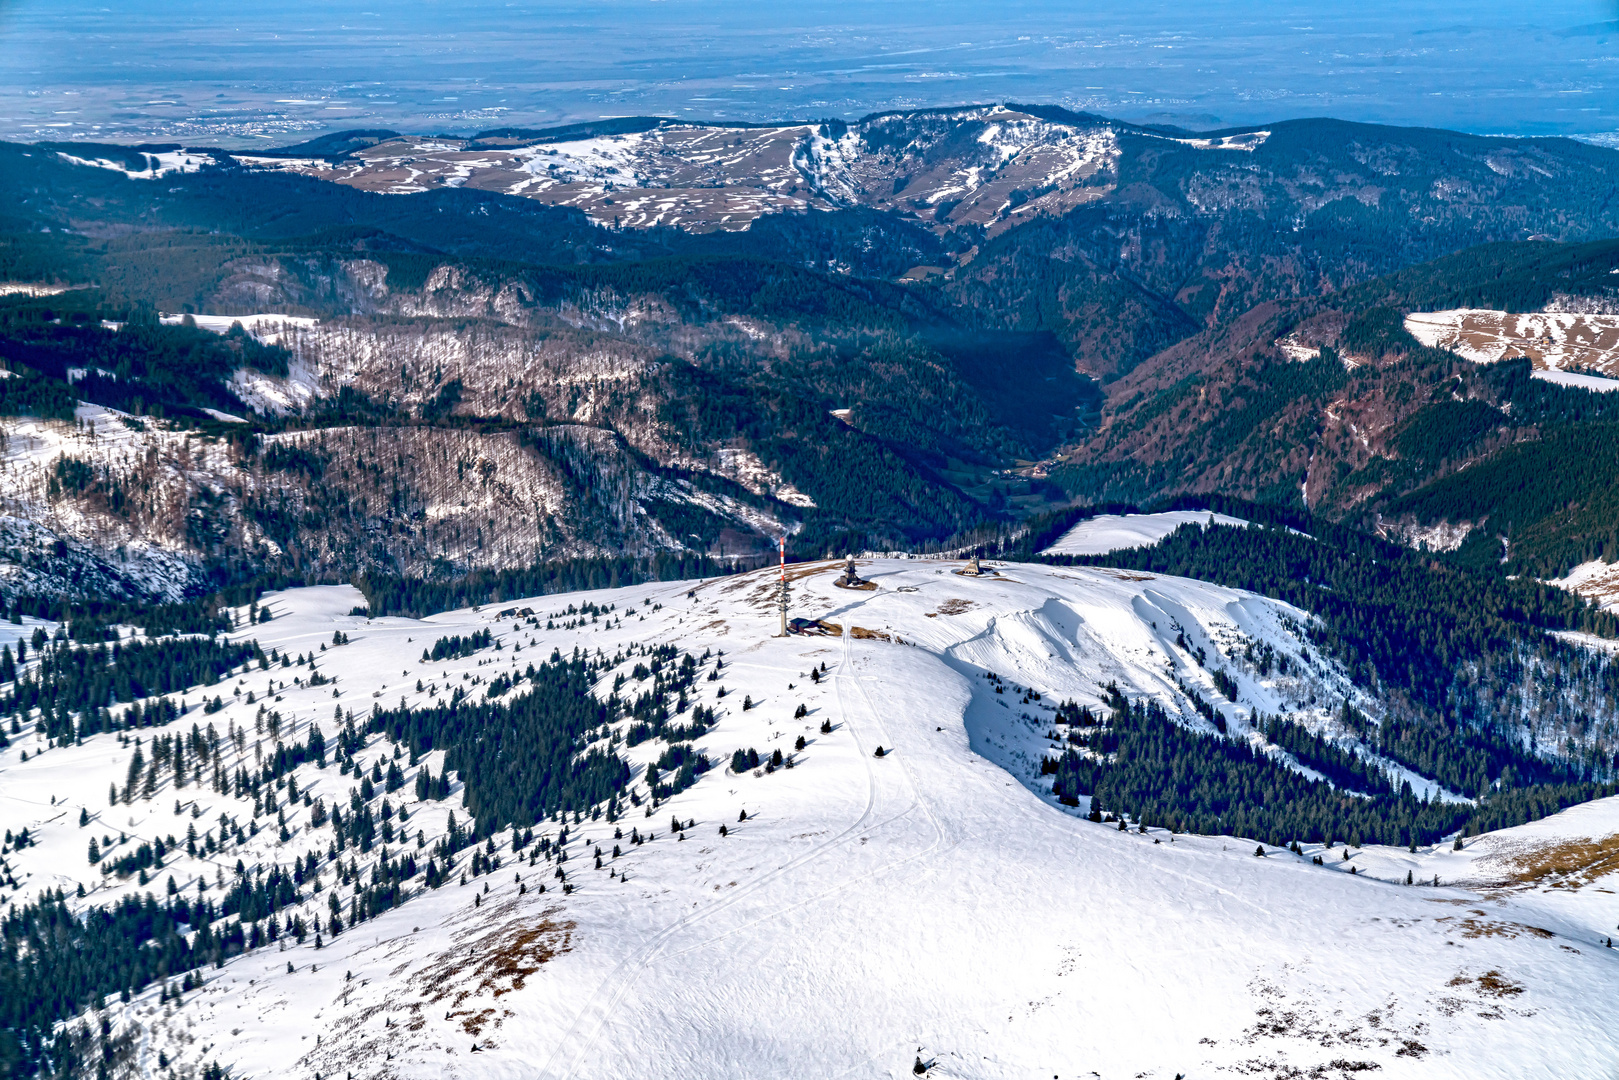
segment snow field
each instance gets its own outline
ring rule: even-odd
[[[1099,555],[1118,550],[1155,545],[1182,525],[1193,524],[1206,528],[1211,524],[1245,527],[1250,523],[1244,520],[1207,511],[1175,511],[1152,514],[1101,515],[1079,522],[1040,554]]]
[[[319,324],[317,319],[280,313],[260,313],[244,315],[190,315],[198,328],[220,334],[228,333],[233,325],[241,324],[245,332],[267,345],[281,344],[296,331],[310,329]],[[160,316],[164,325],[181,325],[187,316],[183,314],[167,314]]]
[[[1172,703],[1180,680],[1218,703],[1196,647],[1237,677],[1244,705],[1221,704],[1237,738],[1250,708],[1310,715],[1310,695],[1341,702],[1342,675],[1316,660],[1293,679],[1261,678],[1222,652],[1252,638],[1297,655],[1300,611],[1232,589],[1150,574],[1008,565],[992,578],[963,578],[934,562],[871,559],[859,567],[876,592],[835,589],[836,562],[793,567],[793,612],[839,625],[842,634],[777,639],[773,573],[532,599],[415,620],[348,616],[359,595],[347,587],[295,590],[265,598],[274,620],[237,633],[278,649],[307,653],[342,629],[353,642],[318,654],[345,707],[425,701],[414,680],[445,687],[564,651],[673,643],[684,651],[725,650],[718,680],[700,674],[694,703],[716,706],[720,722],[698,742],[718,767],[648,816],[635,809],[617,826],[657,835],[594,871],[589,853],[615,842],[605,820],[571,826],[570,896],[561,897],[547,870],[512,861],[463,887],[453,880],[324,944],[268,948],[231,960],[180,1006],[158,1006],[156,988],[110,1014],[147,1025],[146,1069],[162,1048],[184,1068],[218,1057],[242,1076],[905,1077],[918,1055],[941,1077],[1308,1075],[1491,1077],[1602,1075],[1619,1056],[1619,1035],[1593,1005],[1619,992],[1619,956],[1600,944],[1619,914],[1606,877],[1570,889],[1578,874],[1513,883],[1514,870],[1546,847],[1619,833],[1619,807],[1613,799],[1470,842],[1464,852],[1355,849],[1348,874],[1337,851],[1255,856],[1252,840],[1118,831],[1057,806],[1031,766],[1046,747],[1041,707],[1069,697],[1095,704],[1106,682]],[[9,827],[40,821],[41,845],[9,856],[37,877],[90,878],[77,805],[105,812],[106,787],[128,758],[111,735],[40,753],[32,736],[0,754],[0,812]],[[498,616],[507,607],[532,607],[541,617],[584,602],[617,605],[612,617],[545,632]],[[452,663],[420,664],[424,644],[489,626],[504,645]],[[798,735],[807,741],[792,770],[737,776],[725,766],[736,747],[791,752]],[[331,686],[283,692],[282,714],[319,718],[330,742]],[[1042,695],[1040,704],[1009,700],[981,676],[987,671]],[[350,778],[304,766],[297,779],[346,791]],[[145,819],[168,830],[174,793],[164,787]],[[255,707],[235,702],[208,719],[251,726]],[[662,751],[657,740],[624,751],[638,769]],[[248,854],[285,865],[293,853],[264,845]],[[1446,882],[1441,888],[1404,886],[1405,872]],[[695,821],[683,841],[669,834],[671,816]]]

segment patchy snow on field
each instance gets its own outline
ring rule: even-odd
[[[1207,528],[1211,524],[1246,527],[1250,522],[1208,511],[1175,511],[1154,514],[1102,515],[1081,521],[1040,554],[1099,555],[1118,550],[1155,545],[1183,525],[1194,524]]]
[[[72,164],[121,172],[133,179],[156,179],[170,174],[194,172],[213,161],[211,154],[179,150],[158,152],[147,152],[143,154],[147,165],[141,169],[131,169],[125,161],[105,158],[85,158],[58,151],[59,156]]]
[[[793,615],[823,619],[827,636],[777,638],[773,572],[516,601],[417,620],[349,615],[364,600],[349,586],[298,589],[265,597],[274,620],[235,632],[282,651],[312,655],[336,685],[309,686],[306,667],[241,670],[211,688],[226,705],[203,718],[196,690],[176,730],[204,720],[246,735],[226,752],[250,764],[274,748],[245,692],[273,696],[296,738],[340,709],[427,702],[551,654],[665,643],[704,657],[692,704],[714,705],[720,720],[697,744],[720,765],[653,813],[571,826],[570,896],[522,859],[460,885],[466,850],[449,882],[324,942],[270,946],[228,961],[180,1004],[159,1004],[157,987],[106,1011],[112,1025],[141,1024],[143,1073],[165,1052],[178,1075],[216,1058],[240,1077],[870,1077],[909,1077],[918,1058],[940,1077],[1497,1077],[1606,1075],[1619,1055],[1619,1035],[1601,1005],[1619,996],[1619,957],[1602,945],[1615,919],[1613,863],[1600,861],[1619,826],[1614,799],[1444,850],[1306,848],[1304,857],[1237,838],[1117,830],[1057,804],[1036,768],[1056,701],[1098,702],[1109,679],[1133,696],[1155,696],[1195,727],[1177,681],[1220,701],[1238,739],[1253,709],[1324,715],[1352,689],[1332,664],[1301,658],[1303,611],[1240,591],[1162,575],[1008,564],[979,579],[932,560],[866,560],[858,567],[875,591],[837,589],[838,562],[793,566]],[[88,865],[89,837],[144,839],[252,819],[252,805],[195,786],[109,807],[133,751],[108,734],[52,749],[26,734],[0,753],[0,820],[39,842],[5,856],[19,889],[0,891],[12,904],[48,886],[88,885],[92,904],[139,888]],[[289,842],[277,843],[275,818],[212,856],[175,855],[153,882],[213,890],[241,857],[251,870],[326,846],[302,806],[288,806]],[[461,808],[459,783],[447,803],[418,803],[409,777],[394,799],[430,843]],[[437,636],[489,628],[502,648],[429,665],[418,658]],[[1231,655],[1253,639],[1298,658],[1292,677],[1263,677]],[[735,774],[726,765],[734,748],[787,754],[795,768]],[[1217,698],[1192,649],[1204,648],[1238,680],[1240,704]],[[352,779],[308,764],[296,772],[299,789],[343,799]],[[655,836],[594,868],[592,854],[632,826]],[[585,602],[616,605],[612,614],[540,629],[554,613]],[[656,740],[623,751],[638,775],[662,748]],[[368,767],[396,750],[375,734],[356,756]],[[538,626],[502,613],[532,606]]]
[[[1575,567],[1562,578],[1548,580],[1547,584],[1566,589],[1595,602],[1604,610],[1619,611],[1619,565],[1611,564],[1598,560],[1591,560]]]
[[[222,334],[228,333],[234,325],[240,324],[245,332],[267,345],[284,344],[296,330],[308,329],[318,325],[318,319],[277,313],[259,313],[244,315],[209,315],[165,314],[160,317],[164,325],[181,325],[189,317],[198,328]]]
[[[1267,130],[1261,130],[1220,136],[1216,138],[1176,138],[1171,140],[1197,149],[1237,150],[1253,152],[1267,140],[1271,132]]]
[[[1413,312],[1405,317],[1405,328],[1425,346],[1448,349],[1476,363],[1488,363],[1511,357],[1529,357],[1537,378],[1591,390],[1619,390],[1619,381],[1603,379],[1601,375],[1619,375],[1619,315],[1566,312],[1511,313],[1489,309],[1455,309],[1431,312]]]

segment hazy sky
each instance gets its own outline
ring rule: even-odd
[[[0,0],[0,138],[154,138],[233,146],[291,141],[321,130],[371,126],[453,132],[639,113],[734,120],[857,115],[881,109],[1000,100],[1052,102],[1122,117],[1212,127],[1312,115],[1523,134],[1619,135],[1619,0],[1547,0],[1540,2],[1205,3],[885,0],[873,3],[604,0],[547,3],[518,0],[264,0],[89,3],[78,0]]]

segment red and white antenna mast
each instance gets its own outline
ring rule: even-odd
[[[785,534],[778,539],[780,579],[779,592],[780,636],[787,637],[788,583],[785,571]]]

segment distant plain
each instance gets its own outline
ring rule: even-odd
[[[1003,100],[1046,102],[1118,117],[1207,129],[1311,115],[1520,135],[1572,135],[1610,144],[1619,142],[1619,8],[1612,0],[1558,0],[1532,5],[1490,0],[1464,8],[1432,1],[1343,5],[1217,1],[1200,4],[1012,0],[986,21],[983,4],[966,2],[745,4],[732,0],[616,0],[423,2],[251,0],[225,8],[192,0],[134,0],[111,7],[82,0],[15,0],[0,4],[0,138],[176,141],[233,148],[291,142],[324,131],[365,126],[460,134],[501,125],[541,126],[610,115],[651,114],[728,121],[859,116],[870,111]]]

